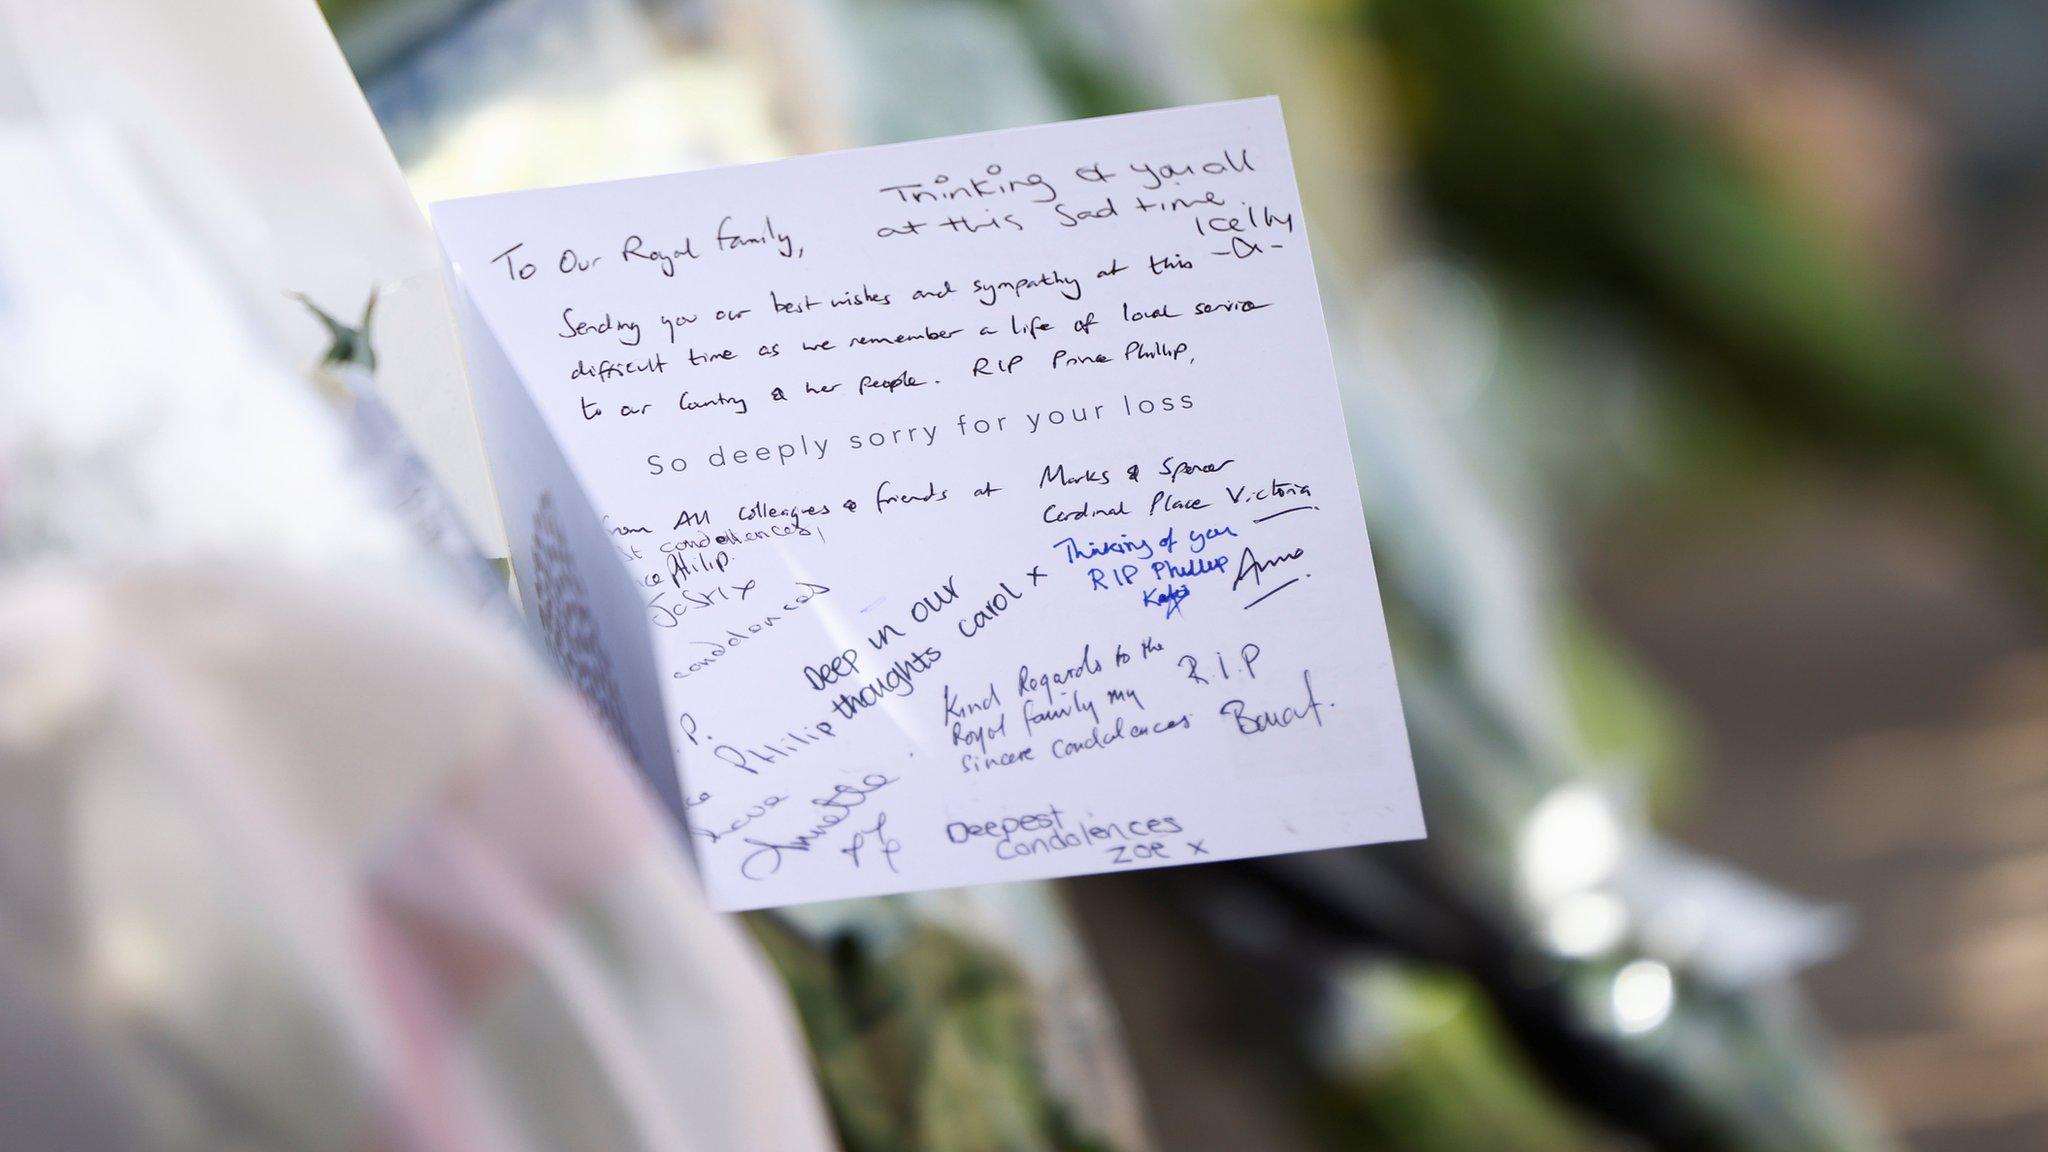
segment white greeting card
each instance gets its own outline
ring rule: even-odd
[[[625,617],[645,615],[669,748],[641,759],[685,822],[713,902],[730,910],[985,882],[1204,862],[1418,837],[1424,829],[1280,108],[1265,98],[960,137],[711,171],[443,202],[433,210],[460,303],[487,442],[507,501],[510,531],[533,567],[541,488],[504,482],[558,448],[639,594],[630,612],[603,601],[627,583],[567,569],[594,639],[640,644]],[[580,652],[603,697],[603,644],[576,646],[556,567],[556,652]],[[553,444],[494,433],[503,427],[545,427]]]

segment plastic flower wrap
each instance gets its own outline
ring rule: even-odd
[[[750,941],[705,905],[673,830],[580,700],[549,675],[501,615],[476,609],[475,582],[421,537],[307,380],[288,364],[166,181],[124,147],[116,131],[14,123],[0,135],[0,442],[0,1026],[0,1094],[9,1099],[8,1136],[30,1147],[512,1149],[595,1145],[667,1151],[832,1147],[787,1004]]]

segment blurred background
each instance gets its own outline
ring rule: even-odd
[[[599,179],[1271,92],[1282,98],[1314,241],[1432,831],[1428,844],[1087,879],[956,904],[881,901],[754,919],[753,932],[794,994],[838,1138],[847,1148],[1668,1149],[2018,1152],[2048,1145],[2048,3],[1999,0],[325,0],[320,4],[418,200]],[[937,1042],[957,1009],[973,1034],[1024,1037],[961,1050]],[[1009,1120],[978,1127],[945,1119],[985,1110],[998,1083]]]

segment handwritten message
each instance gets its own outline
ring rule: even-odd
[[[558,439],[642,593],[664,680],[690,835],[714,902],[735,909],[965,884],[1190,863],[1415,837],[1423,830],[1363,520],[1278,102],[1264,99],[1116,117],[688,174],[447,202],[434,210],[453,274]]]

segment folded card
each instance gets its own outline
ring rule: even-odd
[[[714,903],[740,909],[967,884],[1185,864],[1418,837],[1424,828],[1281,109],[1270,97],[906,144],[726,169],[445,202],[435,207],[523,589],[555,648],[683,819]],[[652,638],[652,688],[643,657],[605,654]],[[631,579],[606,566],[600,535]]]

